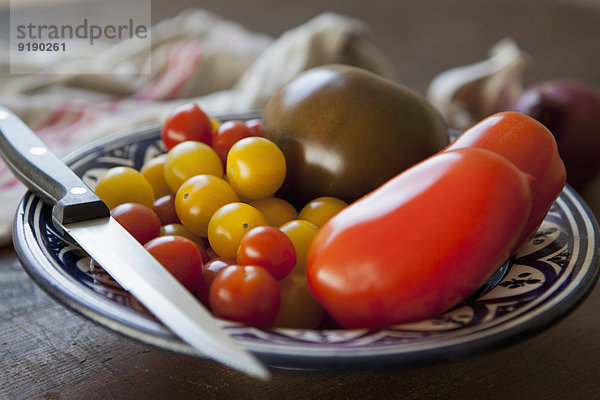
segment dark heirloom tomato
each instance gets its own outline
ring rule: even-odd
[[[565,166],[559,154],[557,144],[553,135],[544,125],[529,116],[516,112],[509,111],[496,114],[486,118],[463,133],[458,139],[448,146],[447,150],[469,147],[483,148],[493,151],[507,158],[522,171],[531,175],[530,183],[532,194],[532,207],[528,221],[516,246],[515,251],[535,232],[544,219],[551,206],[564,187],[566,179],[566,173]]]
[[[313,294],[337,322],[346,328],[376,328],[431,317],[447,310],[471,294],[493,274],[508,258],[527,220],[531,203],[531,193],[527,176],[505,158],[491,151],[479,149],[461,149],[439,153],[407,170],[338,213],[323,226],[312,241],[307,260],[307,279]]]
[[[388,79],[363,69],[347,65],[322,65],[304,72],[286,84],[273,95],[265,107],[262,119],[261,135],[273,141],[283,152],[288,166],[288,170],[280,192],[282,196],[299,208],[315,198],[326,196],[336,197],[349,203],[376,188],[405,169],[439,151],[448,144],[447,127],[440,113],[419,94]]]

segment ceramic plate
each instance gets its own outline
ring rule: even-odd
[[[572,188],[566,187],[553,206],[536,235],[478,292],[448,312],[420,322],[399,325],[380,330],[352,330],[330,329],[318,330],[258,329],[220,320],[220,325],[245,347],[255,354],[267,365],[274,368],[321,370],[334,370],[390,368],[443,360],[451,360],[504,345],[538,331],[565,315],[577,305],[593,287],[598,277],[598,228],[594,217]],[[78,246],[53,226],[49,207],[29,192],[24,196],[16,215],[13,235],[16,251],[27,272],[40,287],[65,306],[101,325],[135,340],[178,353],[203,357],[151,316],[132,298],[102,272],[90,267],[90,259]],[[144,161],[164,151],[160,139],[160,127],[142,128],[95,143],[72,154],[64,160],[93,188],[96,178],[107,169],[117,164],[140,168]],[[485,251],[485,243],[481,243],[481,251]]]

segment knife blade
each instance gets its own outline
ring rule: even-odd
[[[176,335],[204,355],[256,378],[267,380],[271,375],[255,356],[244,349],[219,327],[215,319],[189,291],[184,287],[134,238],[117,222],[110,215],[109,209],[102,201],[84,182],[47,147],[29,127],[8,109],[0,107],[0,154],[14,173],[30,190],[52,206],[52,218],[110,275],[126,290],[136,298]]]

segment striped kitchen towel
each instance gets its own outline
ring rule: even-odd
[[[60,156],[98,138],[149,123],[160,123],[174,106],[192,101],[214,116],[261,109],[276,90],[299,73],[309,68],[330,63],[343,63],[357,65],[391,79],[396,79],[395,71],[384,54],[372,43],[369,28],[362,21],[333,13],[324,13],[297,27],[290,29],[277,38],[250,31],[238,24],[201,9],[188,9],[173,18],[159,22],[151,28],[152,42],[150,50],[137,48],[126,41],[99,51],[97,46],[87,59],[94,74],[52,74],[53,69],[64,68],[71,62],[84,62],[80,60],[33,59],[28,67],[38,72],[27,75],[13,75],[9,73],[8,44],[0,42],[0,104],[14,111]],[[13,215],[25,190],[0,159],[0,246],[9,244]],[[135,74],[150,62],[151,74]],[[102,74],[117,67],[128,74]]]

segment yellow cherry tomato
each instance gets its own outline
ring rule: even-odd
[[[278,314],[273,324],[274,327],[298,329],[314,329],[318,328],[323,318],[325,313],[324,309],[321,305],[313,296],[309,288],[307,280],[304,275],[294,273],[289,275],[277,282],[281,293],[281,300]]]
[[[175,198],[175,210],[182,224],[193,233],[199,236],[207,237],[208,233],[208,224],[214,212],[222,206],[226,204],[238,201],[237,196],[229,184],[224,180],[213,175],[196,175],[183,183],[177,192]]]
[[[255,227],[269,225],[266,217],[257,209],[247,204],[239,202],[235,202],[223,206],[216,211],[211,218],[208,225],[208,237],[209,243],[212,248],[219,256],[235,258],[242,238],[248,231]]]
[[[209,116],[210,121],[211,123],[213,134],[217,131],[220,125],[222,124],[220,120],[211,116]]]
[[[163,236],[172,235],[181,236],[191,240],[196,243],[201,245],[204,249],[208,245],[205,238],[197,235],[193,233],[186,228],[181,224],[175,223],[163,225],[160,231],[160,235]]]
[[[149,182],[153,189],[155,198],[157,199],[172,193],[165,179],[165,172],[166,154],[161,154],[163,155],[156,156],[145,162],[140,171]]]
[[[306,204],[299,214],[298,218],[309,221],[319,227],[321,227],[333,216],[344,208],[348,206],[348,204],[342,200],[334,197],[319,197]]]
[[[216,152],[208,145],[204,143],[195,141],[186,141],[178,144],[169,150],[165,164],[165,179],[167,184],[172,191],[176,193],[183,182],[196,175],[204,174],[213,175],[219,178],[223,177],[223,167],[222,162]]]
[[[260,137],[248,137],[240,140],[233,145],[227,154],[226,171],[228,180],[236,192],[241,196],[251,199],[256,199],[271,196],[281,187],[286,175],[286,162],[283,153],[274,143],[267,139]]]
[[[305,274],[306,270],[306,260],[309,247],[319,228],[310,222],[305,220],[296,219],[283,224],[280,228],[291,240],[296,251],[297,262],[292,272],[293,273]]]
[[[278,227],[291,220],[298,218],[298,212],[290,203],[283,199],[274,197],[267,197],[265,198],[249,201],[249,204],[256,208],[264,214],[271,226]]]
[[[130,167],[119,166],[108,169],[105,173],[101,175],[96,184],[95,192],[107,205],[110,210],[120,204],[127,203],[140,203],[152,209],[154,201],[154,194],[152,186],[146,178],[138,171]]]

